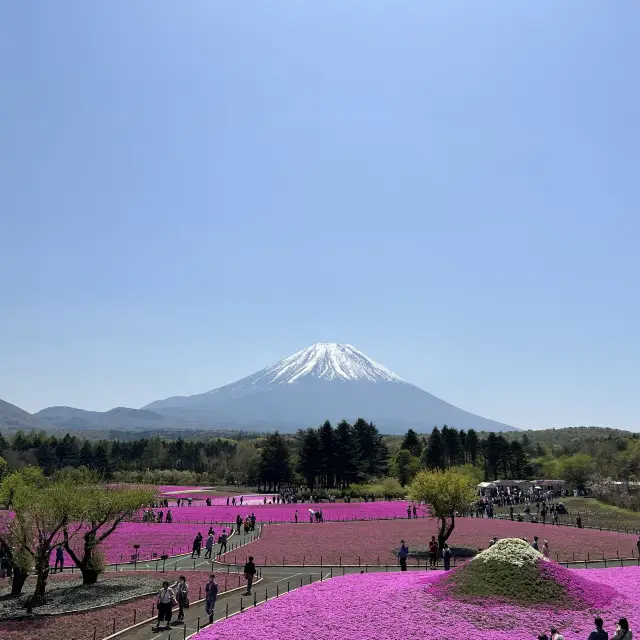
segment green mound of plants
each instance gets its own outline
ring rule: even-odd
[[[503,539],[459,568],[443,580],[441,586],[449,595],[468,598],[492,598],[508,600],[522,605],[551,604],[558,606],[573,604],[573,599],[568,593],[565,585],[554,579],[553,574],[543,570],[543,564],[549,562],[525,541],[517,539]]]

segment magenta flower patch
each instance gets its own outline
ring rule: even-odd
[[[632,630],[640,627],[640,567],[626,567],[606,570],[571,570],[571,574],[595,585],[611,589],[612,598],[608,604],[590,609],[564,610],[551,606],[526,607],[488,602],[479,605],[436,597],[431,586],[443,577],[441,572],[426,575],[422,572],[356,574],[310,585],[239,615],[206,628],[196,636],[197,640],[236,640],[240,638],[260,638],[264,640],[298,640],[303,637],[318,640],[333,640],[337,638],[364,638],[372,640],[404,640],[416,638],[427,640],[487,640],[530,640],[543,631],[548,633],[551,624],[557,626],[567,640],[584,640],[593,628],[593,616],[597,613],[605,619],[606,627],[612,632],[618,617],[628,617]]]

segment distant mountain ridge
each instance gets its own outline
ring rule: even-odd
[[[0,427],[29,430],[40,430],[50,428],[50,424],[45,421],[10,403],[0,400]]]
[[[141,429],[168,428],[173,425],[172,421],[161,415],[152,411],[119,407],[103,412],[91,411],[61,406],[56,406],[43,409],[34,415],[59,428],[78,429],[92,428],[113,429]]]
[[[359,416],[374,422],[384,434],[404,433],[409,427],[421,432],[430,432],[433,427],[447,425],[458,429],[484,431],[518,431],[515,427],[469,413],[434,396],[410,383],[348,344],[317,343],[240,380],[205,393],[188,396],[175,396],[153,402],[140,409],[121,407],[102,412],[59,406],[45,408],[33,415],[9,403],[0,401],[0,426],[39,430],[53,427],[71,430],[159,430],[216,429],[261,431],[280,430],[287,433],[309,426],[316,426],[328,419],[335,423],[343,419],[354,422]]]
[[[318,343],[285,358],[276,363],[240,380],[208,392],[191,396],[176,396],[150,403],[143,408],[180,420],[256,429],[280,428],[285,431],[318,424],[324,421],[354,420],[362,416],[374,421],[384,433],[401,433],[411,427],[422,431],[446,424],[459,429],[473,428],[479,431],[514,431],[515,427],[474,415],[439,399],[408,382],[348,344]]]

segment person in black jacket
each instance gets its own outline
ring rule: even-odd
[[[245,579],[247,580],[247,590],[246,595],[251,595],[251,590],[255,574],[256,574],[256,569],[255,565],[253,561],[254,560],[253,556],[249,556],[248,561],[245,565],[243,570]]]

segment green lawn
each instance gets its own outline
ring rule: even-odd
[[[640,512],[633,511],[608,505],[593,498],[575,497],[566,497],[561,500],[570,514],[559,517],[559,523],[575,525],[576,516],[581,515],[583,526],[624,531],[631,533],[640,532]],[[509,508],[497,508],[494,513],[502,516],[508,514]],[[522,510],[521,506],[515,506],[515,514]],[[531,510],[532,514],[536,514],[535,503]],[[548,513],[546,522],[551,522],[552,518]]]
[[[581,513],[584,521],[586,511],[586,517],[592,520],[607,522],[618,525],[621,527],[636,528],[640,527],[640,512],[637,512],[617,507],[603,503],[594,498],[577,498],[569,497],[562,500],[567,508],[572,514],[579,511]]]

